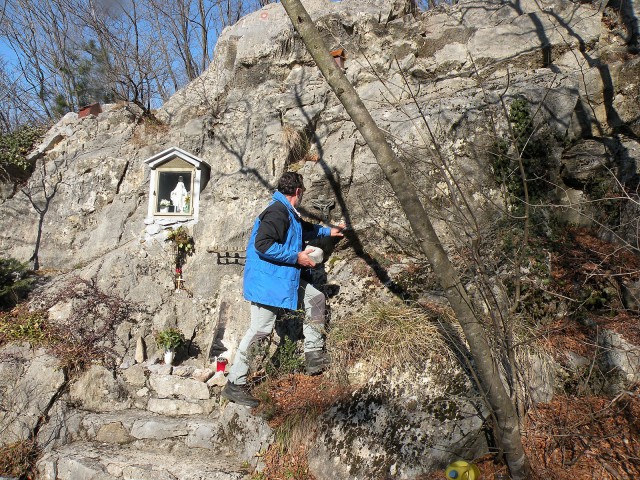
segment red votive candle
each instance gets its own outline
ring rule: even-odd
[[[226,358],[219,357],[217,358],[216,367],[216,372],[224,372],[228,361],[227,360]]]

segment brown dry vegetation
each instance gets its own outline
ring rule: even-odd
[[[59,360],[59,366],[70,374],[81,371],[94,362],[111,365],[115,359],[114,347],[116,340],[116,328],[119,323],[129,318],[134,311],[134,307],[116,296],[104,293],[89,282],[75,277],[59,291],[47,297],[36,298],[31,304],[40,307],[32,309],[24,303],[7,312],[0,312],[0,346],[10,342],[25,342],[36,348],[44,348],[53,356]],[[71,310],[67,319],[60,321],[53,321],[49,316],[49,311],[53,306],[71,301]]]
[[[358,361],[364,361],[374,363],[384,369],[415,367],[422,370],[424,359],[437,354],[444,361],[451,360],[452,356],[440,331],[439,318],[453,319],[453,313],[446,307],[430,303],[412,305],[398,301],[372,302],[366,309],[332,325],[327,341],[333,357],[338,364],[351,366]]]
[[[560,363],[565,365],[568,351],[592,361],[599,355],[598,334],[604,329],[613,330],[632,344],[640,345],[640,326],[638,320],[638,311],[626,309],[623,303],[623,284],[632,284],[640,279],[640,257],[633,250],[599,240],[594,233],[586,229],[569,229],[552,245],[550,274],[551,280],[548,293],[566,302],[568,306],[566,315],[555,315],[543,320],[538,327],[538,343]]]
[[[545,254],[530,258],[531,264],[548,259],[548,268],[540,270],[546,272],[548,282],[542,283],[534,278],[536,273],[526,280],[535,286],[544,285],[538,294],[531,288],[531,296],[541,295],[539,300],[522,308],[537,308],[544,314],[535,317],[532,341],[563,365],[567,363],[567,352],[572,352],[591,361],[590,368],[597,368],[597,333],[603,328],[614,330],[633,344],[640,344],[640,329],[637,312],[623,309],[620,283],[640,280],[640,258],[633,251],[599,240],[594,232],[583,229],[568,229],[552,241],[536,238],[532,249]],[[640,386],[635,385],[616,395],[608,395],[590,387],[588,378],[578,378],[582,388],[575,389],[575,395],[558,393],[551,402],[534,405],[523,420],[523,442],[532,466],[532,480],[620,480],[640,477]],[[290,441],[285,449],[280,442],[275,444],[264,454],[265,470],[255,478],[262,480],[296,479],[313,480],[306,462],[307,449],[313,434],[315,418],[343,396],[345,391],[321,378],[296,375],[260,386],[261,396],[269,399],[258,413],[270,415],[270,424],[276,429],[284,427]],[[362,332],[372,325],[377,329],[376,321],[383,321],[389,314],[403,329],[408,328],[405,319],[420,317],[420,329],[439,316],[450,317],[449,312],[424,309],[418,313],[420,306],[405,307],[410,315],[405,315],[387,305],[372,305],[372,311],[347,327]],[[335,325],[328,344],[336,351],[344,341],[351,354],[370,352],[377,336],[359,335],[355,345],[352,335]],[[474,460],[482,472],[482,479],[508,478],[506,467],[493,454]],[[552,312],[538,307],[559,299],[567,304],[566,315],[558,315],[559,308]],[[445,478],[444,469],[419,475],[415,480],[440,480]],[[286,420],[293,418],[306,427],[302,433],[293,434]],[[415,332],[419,337],[424,332],[419,329]],[[364,349],[359,343],[369,341]]]
[[[118,297],[104,293],[90,282],[77,278],[72,278],[57,291],[46,295],[35,296],[31,303],[33,310],[25,303],[20,304],[9,311],[0,312],[0,347],[10,342],[27,343],[33,348],[44,348],[47,352],[58,360],[58,367],[64,370],[66,379],[78,373],[93,363],[101,363],[108,366],[113,364],[115,357],[116,328],[119,323],[129,318],[136,311],[134,307]],[[16,477],[26,480],[35,478],[35,464],[40,453],[36,438],[38,426],[29,438],[22,441],[4,445],[0,434],[0,476]],[[50,318],[49,311],[53,306],[70,302],[69,316],[63,320],[54,320]],[[38,424],[46,421],[46,413],[42,414]],[[66,388],[67,380],[61,389]]]
[[[540,478],[551,478],[559,480],[585,480],[592,479],[613,480],[637,478],[640,476],[640,395],[640,389],[637,385],[631,390],[610,398],[601,396],[577,397],[559,396],[549,403],[538,405],[527,414],[524,438],[532,462],[536,467],[536,472]]]
[[[39,451],[36,440],[31,439],[0,446],[0,475],[18,478],[22,480],[31,480],[36,478],[35,463],[39,455]]]
[[[523,439],[537,479],[586,480],[592,479],[613,480],[636,478],[640,475],[640,387],[636,385],[616,395],[596,394],[585,385],[584,395],[576,396],[557,394],[551,402],[536,405],[528,411],[524,424]],[[598,343],[597,334],[604,328],[613,330],[635,345],[640,344],[640,330],[636,311],[624,310],[620,282],[630,283],[638,280],[640,271],[640,259],[634,251],[598,239],[594,232],[584,229],[568,229],[553,247],[551,275],[553,281],[551,287],[555,293],[573,300],[572,309],[568,315],[553,319],[541,328],[543,335],[539,343],[561,364],[566,363],[566,352],[573,352],[591,361],[590,368],[597,368]],[[612,372],[599,372],[606,376]]]
[[[294,374],[280,378],[269,380],[257,387],[254,392],[262,401],[255,413],[266,418],[275,432],[276,441],[270,445],[263,458],[265,469],[259,474],[254,475],[255,480],[314,480],[314,476],[310,473],[307,461],[307,453],[310,441],[315,435],[318,416],[336,403],[350,394],[351,390],[323,376],[315,376],[311,377],[299,374]]]
[[[523,441],[533,468],[532,480],[619,480],[640,477],[640,385],[611,399],[602,396],[574,397],[559,395],[551,402],[537,405],[529,411],[524,422]],[[314,423],[318,415],[349,394],[349,390],[322,377],[308,377],[301,375],[292,375],[285,378],[264,383],[256,391],[263,401],[256,413],[267,417],[279,440],[270,446],[263,456],[265,469],[253,477],[257,480],[315,480],[307,465],[309,442],[314,436]],[[499,474],[507,474],[506,467],[491,454],[475,460],[484,479],[492,480]],[[419,476],[415,480],[441,480],[445,478],[444,469]]]
[[[559,396],[549,403],[539,404],[527,413],[523,434],[523,440],[533,471],[531,480],[624,480],[640,477],[640,387],[636,387],[613,398],[596,396],[580,397]],[[506,474],[506,468],[496,461],[495,457],[488,455],[474,461],[481,471],[483,479],[492,480],[499,474]],[[418,480],[441,480],[446,478],[443,470],[420,476]]]

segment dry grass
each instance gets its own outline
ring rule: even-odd
[[[282,132],[284,143],[288,151],[287,163],[290,164],[296,163],[304,159],[310,147],[308,139],[305,134],[290,126],[284,124]]]
[[[34,347],[39,347],[49,344],[56,333],[48,321],[46,312],[39,310],[33,311],[29,311],[25,305],[21,305],[8,312],[4,312],[0,313],[0,346],[6,343],[26,341]]]
[[[523,443],[531,465],[530,480],[611,480],[634,479],[640,477],[640,441],[638,421],[640,417],[640,387],[637,385],[613,398],[598,396],[574,397],[559,395],[550,402],[538,404],[527,413],[523,432]],[[500,474],[509,479],[506,468],[495,455],[489,454],[473,461],[480,469],[482,479],[494,479]],[[414,480],[439,480],[445,478],[443,469],[418,475]]]
[[[105,363],[113,356],[112,350],[101,342],[101,336],[95,332],[84,329],[74,332],[70,330],[73,326],[56,324],[49,319],[47,312],[42,310],[30,311],[24,304],[8,312],[0,314],[0,345],[13,342],[26,342],[35,348],[44,347],[47,352],[58,359],[60,368],[65,368],[69,372],[78,372],[83,370],[89,365],[97,361]]]
[[[272,380],[268,380],[256,388],[253,393],[261,399],[261,404],[256,413],[268,419],[268,423],[274,430],[275,441],[270,445],[263,458],[265,469],[251,478],[258,480],[278,480],[282,479],[313,480],[313,476],[309,471],[307,460],[308,447],[312,442],[317,432],[318,420],[322,413],[350,394],[351,390],[332,381],[324,376],[315,376],[311,377],[299,374],[295,374]]]
[[[308,135],[304,130],[300,131],[290,126],[286,125],[282,129],[283,140],[288,153],[287,155],[286,164],[289,170],[295,171],[301,168],[306,161],[317,162],[320,158],[318,153],[313,151],[313,147]]]
[[[13,477],[28,480],[35,478],[35,464],[39,454],[36,442],[33,440],[24,440],[17,442],[0,446],[0,475],[9,477]]]
[[[170,128],[169,125],[163,123],[153,117],[146,117],[141,124],[137,125],[131,138],[131,143],[137,147],[143,147],[151,144],[157,141],[158,138],[165,137],[168,133]]]
[[[523,441],[537,477],[541,479],[552,478],[559,480],[585,480],[589,479],[616,480],[626,478],[637,478],[640,474],[640,441],[638,419],[640,415],[640,387],[637,385],[613,398],[599,396],[573,397],[559,395],[550,402],[538,405],[528,412]]]
[[[399,303],[373,303],[365,310],[351,317],[343,319],[333,324],[327,343],[331,346],[333,355],[345,366],[361,360],[373,362],[387,369],[395,367],[405,369],[411,367],[423,368],[425,360],[435,353],[441,354],[450,351],[443,337],[440,320],[447,312],[440,307],[427,307],[406,305]]]
[[[308,447],[304,445],[299,445],[294,449],[287,451],[283,451],[272,444],[264,455],[265,467],[263,471],[252,476],[252,480],[315,480],[315,477],[310,473],[307,459],[308,451]]]

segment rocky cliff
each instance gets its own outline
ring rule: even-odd
[[[316,222],[347,222],[353,229],[342,243],[323,245],[328,254],[323,283],[339,287],[330,300],[332,322],[347,319],[373,301],[396,299],[401,279],[421,264],[408,225],[373,156],[309,57],[280,4],[270,4],[226,29],[219,38],[211,68],[161,107],[151,120],[128,104],[107,105],[98,116],[65,115],[30,156],[36,168],[28,184],[1,204],[0,252],[22,260],[36,259],[44,276],[38,294],[57,300],[44,304],[72,329],[78,293],[88,288],[114,296],[135,307],[115,328],[116,369],[95,366],[68,385],[46,353],[12,347],[1,370],[3,383],[37,390],[37,395],[16,396],[15,390],[1,389],[3,403],[21,415],[4,414],[2,427],[15,440],[36,428],[47,437],[40,473],[46,479],[107,478],[240,478],[242,461],[253,461],[253,455],[269,441],[269,427],[234,406],[220,404],[215,385],[197,384],[195,369],[210,367],[212,345],[231,356],[248,322],[249,309],[241,294],[242,254],[254,217],[265,206],[280,175],[289,168],[303,173],[307,187],[303,213]],[[588,226],[600,222],[593,200],[595,180],[609,173],[631,192],[637,187],[640,125],[640,99],[637,6],[549,1],[470,1],[421,13],[402,2],[344,0],[339,2],[314,0],[305,3],[331,49],[344,49],[345,72],[383,130],[428,204],[441,238],[453,254],[476,247],[480,235],[489,244],[496,221],[505,216],[507,189],[496,177],[493,150],[498,140],[509,136],[509,106],[518,99],[526,101],[539,137],[546,139],[546,199],[554,199],[556,221]],[[387,474],[406,479],[444,464],[455,455],[471,458],[486,451],[483,410],[460,366],[428,360],[419,373],[386,372],[367,365],[352,399],[326,412],[309,462],[317,478],[370,478]],[[200,192],[198,218],[149,215],[151,173],[147,159],[175,147],[205,163],[208,176]],[[153,332],[176,326],[190,341],[181,376],[150,361],[135,363],[136,347],[142,338],[147,360],[157,356]],[[168,232],[182,224],[195,239],[195,251],[182,266],[183,289],[175,290],[175,252],[166,240]],[[637,245],[637,202],[627,201],[607,237]],[[554,366],[534,368],[529,395],[536,401],[548,400],[554,392]],[[618,364],[631,379],[639,379],[637,352]],[[234,452],[234,465],[212,462],[202,450]],[[417,296],[443,305],[436,287]],[[186,462],[157,461],[169,451]],[[46,426],[38,420],[45,409],[50,419]],[[202,472],[183,465],[204,464]],[[547,364],[536,356],[535,365]]]

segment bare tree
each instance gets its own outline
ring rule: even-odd
[[[23,84],[20,82],[21,74],[18,72],[11,72],[11,67],[4,63],[0,65],[0,133],[7,133],[12,131],[21,124],[26,123],[37,124],[45,120],[40,113],[40,109],[33,107],[33,103],[38,101],[22,88]]]
[[[71,13],[77,11],[78,5],[72,0],[53,0],[45,4],[32,0],[6,0],[7,11],[4,21],[0,23],[0,34],[10,46],[17,60],[18,70],[15,75],[23,98],[37,98],[41,109],[46,117],[53,118],[60,114],[78,107],[82,102],[87,90],[91,63],[85,50],[82,35],[83,26],[76,15]]]
[[[187,81],[193,80],[202,72],[201,63],[197,61],[197,56],[194,52],[196,48],[194,37],[207,44],[208,27],[206,15],[206,10],[201,11],[205,18],[196,23],[195,19],[197,14],[193,7],[194,3],[190,0],[179,0],[175,2],[164,0],[149,0],[149,9],[154,19],[154,27],[162,36],[162,49],[169,51],[179,59],[181,64],[181,71],[185,72]],[[166,60],[170,67],[173,62],[168,54]]]
[[[270,0],[153,0],[108,2],[103,0],[52,0],[43,4],[37,0],[5,0],[0,11],[0,38],[13,52],[11,63],[3,72],[7,78],[3,91],[15,80],[13,91],[19,92],[13,105],[20,113],[16,118],[28,118],[30,109],[38,112],[36,116],[51,119],[92,101],[109,101],[113,98],[134,102],[148,113],[167,99],[177,90],[203,73],[211,61],[214,43],[223,28],[236,22],[243,15],[267,4]],[[5,113],[0,120],[7,122]]]
[[[207,5],[203,0],[198,0],[197,4],[198,6],[198,18],[196,22],[200,30],[199,41],[199,45],[201,52],[201,72],[205,71],[211,59],[209,46],[210,40],[210,24],[209,19],[211,15],[212,7]]]
[[[172,61],[172,55],[170,48],[166,27],[164,11],[157,7],[158,0],[150,0],[151,28],[158,40],[158,44],[166,70],[167,76],[171,83],[171,90],[166,84],[162,85],[159,93],[164,102],[169,98],[171,92],[177,91],[182,82],[178,77],[178,69],[174,68],[174,61]]]
[[[528,462],[522,445],[517,412],[500,379],[499,370],[481,322],[481,314],[475,310],[472,302],[438,237],[413,185],[388,143],[384,134],[378,127],[355,90],[335,63],[310,17],[299,0],[282,0],[283,6],[314,60],[372,151],[401,205],[423,252],[431,264],[434,272],[439,280],[462,328],[470,348],[482,391],[494,417],[494,432],[514,479],[526,479],[529,469]]]
[[[47,117],[52,118],[52,113],[49,103],[48,71],[39,53],[43,42],[39,37],[39,26],[33,17],[34,13],[29,6],[8,1],[5,4],[5,15],[0,26],[0,33],[6,41],[16,58],[16,66],[24,89],[32,93],[33,98],[37,101]]]
[[[159,85],[163,85],[167,77],[167,70],[163,68],[162,55],[156,40],[149,33],[151,20],[146,9],[135,2],[128,4],[115,4],[108,8],[101,4],[90,0],[79,13],[83,21],[100,47],[107,80],[112,93],[116,98],[132,102],[142,108],[144,112],[149,113],[153,105],[158,99]]]

